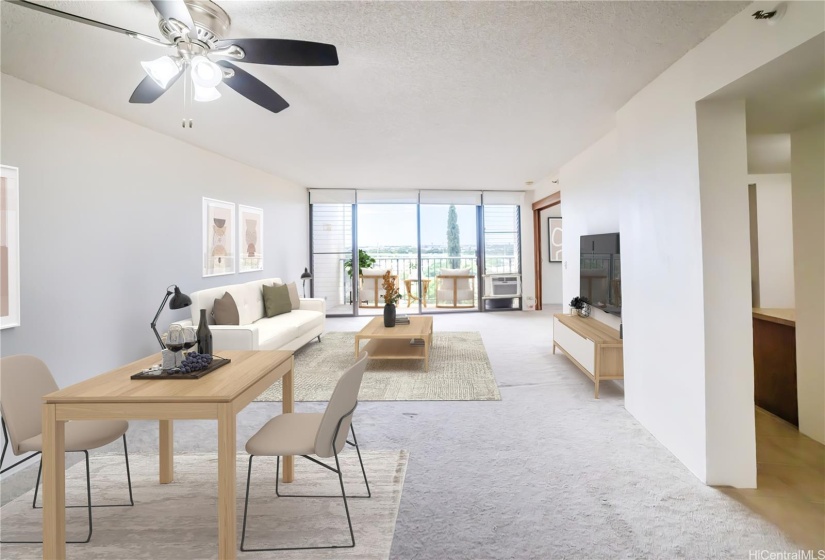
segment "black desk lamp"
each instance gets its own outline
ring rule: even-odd
[[[151,324],[151,327],[160,345],[162,350],[166,348],[161,337],[156,329],[156,322],[171,294],[172,297],[169,306],[172,310],[181,309],[190,306],[192,302],[189,296],[181,292],[177,285],[170,285],[167,289],[165,296]],[[172,290],[174,287],[174,293]]]
[[[303,288],[304,298],[306,298],[306,281],[312,279],[312,276],[310,272],[309,274],[308,268],[305,267],[305,270],[302,274],[300,278],[302,279],[303,283]]]

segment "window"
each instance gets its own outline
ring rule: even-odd
[[[484,236],[484,268],[485,274],[507,273],[520,273],[520,207],[516,205],[483,205]]]

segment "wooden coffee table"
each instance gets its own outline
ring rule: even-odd
[[[424,370],[429,372],[429,356],[433,332],[433,318],[429,316],[420,316],[418,317],[410,317],[410,325],[398,325],[388,328],[383,325],[383,317],[375,317],[362,329],[355,336],[355,353],[356,359],[362,350],[368,351],[370,359],[424,359]],[[411,339],[424,339],[424,344],[420,346],[410,345]],[[368,340],[367,344],[361,349],[361,340]]]

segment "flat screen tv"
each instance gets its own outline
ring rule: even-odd
[[[621,316],[621,275],[620,242],[618,233],[603,234],[580,236],[580,296],[588,298],[592,306],[614,315]]]

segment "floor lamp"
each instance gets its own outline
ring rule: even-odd
[[[312,276],[310,272],[309,274],[308,268],[305,267],[305,271],[301,274],[301,278],[303,283],[303,293],[305,299],[306,297],[306,281],[312,279]]]

